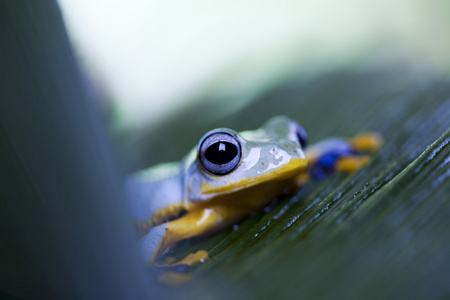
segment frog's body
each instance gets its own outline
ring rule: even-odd
[[[299,175],[303,174],[303,178],[310,173],[315,176],[307,167],[309,163],[328,172],[331,166],[325,165],[320,160],[333,151],[334,156],[325,163],[335,165],[343,157],[352,158],[342,169],[350,170],[366,163],[367,159],[355,156],[361,150],[379,147],[380,140],[374,135],[364,137],[363,141],[353,143],[342,139],[332,139],[310,147],[305,156],[306,132],[295,122],[285,117],[275,117],[267,122],[261,129],[238,133],[229,129],[217,129],[209,132],[201,139],[197,148],[192,150],[181,162],[177,163],[160,165],[138,173],[130,178],[127,185],[127,196],[132,216],[143,231],[143,235],[139,241],[142,259],[153,261],[177,242],[192,237],[215,231],[223,227],[236,223],[253,211],[259,210],[266,206],[276,197],[297,187],[299,182]]]

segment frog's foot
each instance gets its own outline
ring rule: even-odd
[[[197,251],[188,255],[184,258],[178,261],[174,262],[176,258],[170,257],[166,258],[162,263],[155,263],[155,265],[162,273],[158,275],[158,281],[162,283],[166,284],[170,286],[178,286],[184,284],[188,282],[192,279],[191,274],[187,273],[192,265],[199,263],[203,263],[208,257],[208,252],[204,250]]]
[[[157,266],[190,266],[197,263],[203,263],[207,258],[208,260],[208,252],[205,250],[198,250],[197,252],[189,254],[187,256],[180,260],[175,262],[175,258],[173,257],[168,257],[161,263],[156,263]]]
[[[164,261],[160,262],[156,262],[152,265],[159,269],[157,270],[164,271],[181,273],[189,271],[190,267],[195,264],[205,262],[208,258],[208,252],[204,250],[199,250],[196,252],[188,255],[182,259],[178,261],[173,257],[167,257]]]
[[[170,286],[179,286],[191,280],[191,274],[188,272],[193,264],[204,262],[208,257],[208,252],[203,250],[197,251],[176,262],[174,257],[168,257],[161,262],[158,259],[162,253],[169,249],[166,245],[167,236],[165,236],[168,228],[167,224],[162,224],[153,228],[152,228],[148,234],[139,240],[139,245],[141,249],[141,257],[148,262],[151,267],[155,268],[158,273],[158,281]]]
[[[335,169],[338,171],[343,171],[345,172],[352,173],[360,169],[366,165],[370,162],[370,157],[368,156],[362,155],[364,156],[346,156],[339,159],[337,161],[335,165]]]
[[[189,267],[197,263],[203,263],[208,257],[208,252],[204,250],[200,250],[190,254],[178,261],[173,257],[167,257],[163,262],[158,262],[157,260],[161,254],[168,250],[167,243],[167,237],[165,236],[168,230],[168,224],[162,224],[151,229],[149,233],[138,241],[141,252],[141,256],[143,260],[148,262],[149,264],[162,270],[182,272],[188,271]]]
[[[159,225],[154,227],[145,235],[139,240],[138,245],[140,249],[142,260],[147,261],[152,264],[156,262],[167,250],[178,242],[193,237],[209,233],[217,230],[240,219],[248,213],[239,207],[229,206],[212,206],[212,207],[193,209],[184,215],[174,220]]]
[[[177,281],[185,281],[187,276],[181,274],[186,273],[190,266],[198,262],[203,262],[208,256],[208,252],[204,251],[198,251],[185,257],[182,260],[175,262],[170,257],[161,263],[158,262],[162,255],[178,242],[193,237],[209,233],[217,230],[228,224],[232,224],[247,214],[247,212],[241,208],[233,206],[210,206],[212,207],[193,209],[184,215],[174,220],[159,225],[154,227],[144,236],[139,241],[140,250],[142,259],[163,272],[160,276],[162,281],[175,280],[169,284],[177,285]]]
[[[350,143],[353,150],[357,152],[375,152],[382,148],[383,142],[383,138],[378,133],[370,132],[367,132],[359,134],[350,140]]]
[[[381,136],[376,133],[367,132],[359,134],[349,141],[352,149],[356,155],[351,155],[340,157],[335,164],[335,169],[338,171],[342,171],[350,173],[354,172],[360,169],[368,164],[371,160],[370,156],[366,155],[358,155],[356,154],[366,153],[370,152],[371,153],[378,151],[383,145],[383,140]]]

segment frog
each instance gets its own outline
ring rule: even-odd
[[[378,151],[383,141],[377,133],[363,133],[352,139],[337,137],[329,138],[312,145],[308,145],[308,134],[302,126],[292,119],[285,116],[277,116],[270,119],[259,129],[238,132],[227,128],[220,128],[209,131],[201,137],[197,145],[179,162],[163,163],[131,175],[126,182],[126,198],[131,216],[140,232],[138,246],[141,259],[150,264],[155,264],[178,243],[191,238],[215,233],[226,227],[235,225],[250,215],[267,207],[281,195],[291,193],[312,179],[321,179],[337,171],[354,172],[370,162],[370,157],[364,153]],[[178,264],[192,264],[207,259],[209,254],[205,251],[200,251],[181,260]],[[177,265],[171,261],[164,265]]]

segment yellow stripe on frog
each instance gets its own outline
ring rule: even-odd
[[[250,178],[246,178],[239,181],[232,182],[225,185],[219,186],[211,186],[208,182],[204,182],[201,187],[200,192],[203,194],[211,194],[215,193],[228,192],[241,187],[247,187],[251,186],[271,180],[282,179],[293,176],[298,175],[300,172],[305,170],[307,166],[307,160],[303,158],[295,158],[286,164],[273,170],[264,173],[259,176]]]

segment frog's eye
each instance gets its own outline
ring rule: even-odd
[[[199,158],[202,165],[206,170],[216,175],[224,175],[229,173],[234,170],[239,163],[241,158],[241,149],[239,141],[233,136],[225,132],[215,132],[205,138],[201,143],[199,150]]]
[[[308,136],[306,131],[303,127],[298,124],[296,124],[296,135],[299,143],[304,150],[307,147],[308,143]]]

